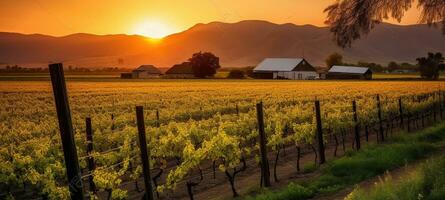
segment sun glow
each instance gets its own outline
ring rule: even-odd
[[[159,21],[148,21],[137,24],[134,28],[133,33],[134,34],[140,35],[154,39],[161,39],[175,32],[174,31],[174,30],[166,24]]]

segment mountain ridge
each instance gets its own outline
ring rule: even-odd
[[[330,53],[337,52],[343,54],[347,62],[355,62],[361,60],[384,64],[390,61],[405,62],[415,62],[415,58],[423,56],[430,51],[445,52],[445,38],[439,29],[431,28],[424,24],[416,25],[398,25],[383,23],[377,26],[370,34],[355,42],[351,48],[342,49],[335,45],[328,27],[320,27],[312,25],[298,25],[290,23],[277,24],[260,20],[246,20],[234,23],[214,22],[203,24],[197,24],[184,31],[172,34],[157,42],[153,42],[147,37],[136,35],[117,34],[103,35],[84,33],[77,33],[64,36],[51,36],[39,34],[28,34],[5,32],[0,32],[0,62],[5,63],[24,65],[44,65],[49,62],[64,62],[70,65],[86,67],[102,67],[107,66],[122,67],[135,67],[141,64],[153,64],[159,67],[169,67],[174,64],[183,62],[195,52],[202,51],[211,51],[221,58],[222,67],[239,67],[256,65],[265,57],[305,57],[310,63],[320,66],[324,66],[323,61]],[[123,64],[117,60],[124,60]]]

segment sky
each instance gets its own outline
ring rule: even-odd
[[[76,33],[109,34],[137,34],[156,38],[160,38],[173,33],[185,30],[198,23],[208,23],[214,21],[233,23],[244,20],[265,20],[275,23],[293,23],[298,25],[311,24],[318,26],[323,26],[326,15],[322,12],[327,6],[335,2],[334,0],[203,0],[0,0],[0,32],[16,32],[30,34],[35,33],[60,36]],[[400,24],[413,24],[417,23],[419,12],[414,6],[405,16]],[[398,23],[391,20],[387,22]]]

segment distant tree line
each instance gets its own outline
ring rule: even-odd
[[[5,68],[0,68],[0,72],[3,73],[45,73],[49,72],[48,68],[46,67],[23,67],[16,65],[6,65]],[[130,70],[125,68],[111,67],[95,68],[77,67],[69,66],[64,70],[67,72],[119,72],[128,71]]]
[[[48,68],[29,68],[21,67],[17,65],[13,65],[13,66],[8,65],[4,68],[0,68],[0,72],[15,73],[20,73],[27,72],[31,73],[48,72]]]

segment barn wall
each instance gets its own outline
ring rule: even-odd
[[[276,79],[283,79],[298,80],[302,80],[315,79],[319,77],[318,73],[317,73],[314,71],[293,71],[291,72],[274,72],[273,74],[273,78]]]
[[[167,78],[176,79],[189,79],[194,78],[196,77],[192,74],[167,74],[163,77]]]
[[[368,79],[366,80],[372,79],[372,73],[362,74],[354,74],[336,73],[329,73],[326,75],[326,79],[357,79],[361,80]]]
[[[272,72],[255,72],[254,75],[255,78],[260,79],[273,79],[274,77],[274,73]]]
[[[154,74],[146,72],[133,72],[132,74],[132,78],[139,78],[143,79],[154,78],[159,78],[160,76],[160,74]]]

